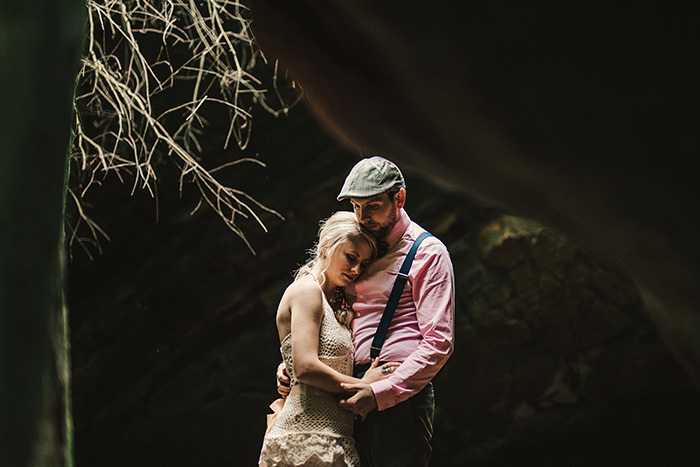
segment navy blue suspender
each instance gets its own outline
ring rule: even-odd
[[[388,329],[399,301],[400,296],[406,283],[411,266],[417,250],[421,242],[431,234],[427,232],[423,232],[415,241],[405,259],[397,276],[389,298],[385,307],[383,314],[372,343],[370,354],[372,360],[378,357]]]

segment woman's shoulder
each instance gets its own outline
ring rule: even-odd
[[[284,294],[284,298],[292,303],[299,301],[310,302],[311,305],[316,301],[321,301],[322,292],[320,286],[313,276],[307,274],[297,279],[288,286]]]

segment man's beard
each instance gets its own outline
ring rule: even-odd
[[[384,239],[391,231],[399,219],[398,210],[395,210],[392,214],[388,222],[379,226],[374,229],[368,229],[373,236],[378,239]]]

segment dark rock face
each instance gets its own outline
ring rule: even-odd
[[[696,455],[699,451],[676,437],[685,438],[686,429],[668,431],[669,425],[689,427],[700,406],[700,401],[677,362],[659,338],[655,327],[644,317],[637,289],[628,279],[598,263],[566,238],[532,221],[501,214],[481,223],[477,238],[479,257],[460,275],[460,305],[457,352],[437,381],[439,390],[447,389],[436,424],[451,434],[436,440],[440,465],[618,465],[619,459],[635,460],[647,465],[687,465],[689,447]]]
[[[185,466],[254,465],[260,448],[268,405],[276,396],[274,373],[280,359],[274,318],[277,302],[315,237],[319,220],[347,206],[334,201],[344,176],[359,156],[342,150],[299,109],[293,117],[258,125],[256,146],[269,167],[246,169],[238,175],[254,196],[281,212],[287,220],[268,219],[269,234],[248,228],[256,257],[213,214],[203,211],[188,215],[197,200],[189,190],[177,200],[177,177],[161,180],[158,224],[151,199],[128,198],[128,188],[106,182],[97,219],[113,238],[92,265],[77,256],[70,268],[70,286],[76,443],[76,465],[96,467],[156,465]],[[700,397],[691,388],[688,378],[645,315],[634,284],[557,233],[534,222],[482,207],[461,195],[445,192],[418,178],[407,176],[409,215],[445,242],[453,259],[457,279],[456,344],[454,355],[435,381],[437,398],[433,466],[569,465],[617,465],[631,460],[640,465],[687,465],[698,456]]]

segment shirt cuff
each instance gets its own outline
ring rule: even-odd
[[[396,397],[391,384],[388,379],[383,379],[370,384],[370,386],[374,394],[377,404],[378,410],[381,411],[397,405]]]

